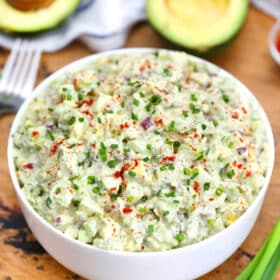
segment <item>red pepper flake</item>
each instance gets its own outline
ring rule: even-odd
[[[235,160],[233,163],[234,168],[235,166],[236,168],[237,163]]]
[[[193,136],[193,138],[195,138],[199,137],[199,136],[196,132]]]
[[[120,124],[119,127],[120,130],[122,130],[126,128],[129,128],[129,125],[126,121],[124,124]]]
[[[244,164],[240,163],[238,165],[237,163],[237,168],[240,169],[242,169],[243,165]]]
[[[237,112],[233,112],[231,116],[233,119],[238,119],[238,113]]]
[[[117,187],[113,187],[108,190],[111,192],[113,192],[117,190]]]
[[[247,111],[245,107],[242,107],[242,112],[245,114],[247,114]]]
[[[139,164],[139,163],[138,159],[133,159],[134,163],[134,168],[138,166]]]
[[[136,218],[140,219],[141,217],[142,219],[142,215],[138,213],[136,214]]]
[[[121,99],[121,95],[119,93],[116,98],[117,100]]]
[[[280,54],[280,32],[278,32],[275,43],[276,44],[276,48]]]
[[[162,126],[163,124],[163,120],[161,119],[155,119],[154,122],[156,126]]]
[[[144,246],[143,244],[141,247],[142,252],[143,251],[145,247]]]
[[[77,101],[76,103],[78,107],[79,108],[83,106],[83,105],[90,106],[92,105],[94,101],[93,100],[93,99],[89,100],[84,100],[80,102]]]
[[[90,143],[89,146],[93,148],[97,147],[96,146],[96,144],[92,143]]]
[[[213,201],[215,199],[211,197],[210,196],[209,201]]]
[[[32,131],[32,135],[31,133],[32,137],[38,136],[37,135],[40,133],[37,131]]]
[[[57,151],[58,146],[63,143],[63,139],[61,139],[59,140],[53,144],[53,146],[51,150],[50,149],[50,153],[49,156],[53,156]]]
[[[194,180],[193,187],[194,191],[199,194],[199,186],[200,186],[199,182],[195,181]]]
[[[73,84],[75,89],[79,88],[78,81],[76,78],[74,79],[73,80]]]
[[[83,146],[83,143],[77,143],[77,146]]]
[[[121,171],[116,171],[114,174],[115,179],[116,178],[120,178],[121,176]]]
[[[151,119],[149,118],[151,117],[148,117],[144,119],[140,124],[143,129],[146,130],[153,125],[153,123]]]
[[[115,209],[117,207],[114,205],[115,204],[111,205],[111,209]]]
[[[82,113],[88,116],[92,119],[93,119],[93,115],[90,111],[86,110],[85,110],[83,111],[82,112]]]
[[[252,175],[251,171],[247,171],[246,174],[246,176],[247,178],[251,176]]]
[[[174,161],[175,160],[175,156],[166,156],[162,159],[165,161]]]
[[[126,214],[130,214],[133,210],[131,208],[127,207],[123,208],[123,213]]]
[[[22,166],[24,167],[22,168],[27,169],[33,169],[34,165],[32,163],[28,163]]]
[[[140,70],[141,72],[145,70],[145,65],[141,65],[139,68],[139,72]]]

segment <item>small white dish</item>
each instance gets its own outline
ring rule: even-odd
[[[270,32],[269,36],[269,40],[268,40],[270,52],[272,57],[279,66],[280,64],[280,51],[278,50],[277,49],[276,44],[277,36],[280,36],[280,20],[278,20],[273,26]]]
[[[84,66],[103,56],[115,54],[121,54],[142,53],[156,50],[151,49],[136,48],[117,50],[101,53],[84,58],[65,67],[53,74],[41,83],[27,99],[18,112],[12,126],[8,142],[8,165],[13,184],[25,218],[34,235],[50,255],[67,268],[88,279],[101,280],[152,280],[156,279],[167,280],[184,280],[196,278],[214,269],[232,255],[247,237],[255,223],[262,205],[268,187],[274,164],[274,139],[270,124],[264,111],[252,93],[239,81],[226,71],[220,70],[221,75],[228,77],[234,80],[246,98],[258,106],[262,117],[265,122],[269,145],[271,149],[265,180],[262,189],[246,212],[235,222],[227,228],[203,241],[185,247],[159,252],[128,252],[105,250],[80,242],[65,235],[42,218],[30,205],[21,189],[16,175],[16,171],[12,154],[13,146],[13,134],[16,130],[25,111],[32,98],[45,91],[52,82],[64,73]],[[212,64],[199,58],[193,57],[194,60],[213,66]]]

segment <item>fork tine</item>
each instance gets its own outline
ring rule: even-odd
[[[24,61],[26,49],[28,44],[27,41],[23,40],[18,55],[13,71],[10,74],[10,78],[8,82],[6,91],[8,92],[6,93],[11,95],[14,94],[14,89],[16,85],[19,74],[20,76],[20,71],[22,67]]]
[[[14,95],[19,96],[21,95],[22,88],[23,88],[25,83],[28,78],[29,74],[29,69],[31,66],[31,62],[33,57],[33,53],[34,51],[32,45],[27,40],[26,44],[26,48],[25,57],[17,82],[13,91]]]
[[[30,93],[33,89],[35,82],[39,66],[40,59],[41,55],[41,49],[35,46],[34,47],[34,54],[33,58],[29,72],[29,76],[27,77],[26,82],[23,89],[22,88],[21,96],[24,98],[26,98]]]
[[[13,67],[17,58],[18,53],[21,45],[22,44],[22,40],[21,39],[17,39],[14,45],[3,70],[2,77],[0,84],[0,94],[5,93],[7,92],[4,92],[7,85],[10,74],[13,69]]]

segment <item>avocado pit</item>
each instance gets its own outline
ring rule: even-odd
[[[29,11],[36,10],[49,7],[55,0],[7,0],[8,3],[16,9],[18,10],[25,11]]]

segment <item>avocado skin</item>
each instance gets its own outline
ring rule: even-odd
[[[76,9],[80,3],[80,0],[62,0],[66,2],[63,3],[67,3],[65,6],[65,10],[66,10],[63,15],[58,17],[55,13],[51,13],[54,15],[52,16],[51,17],[48,13],[48,24],[36,24],[36,23],[30,28],[31,27],[26,28],[23,26],[25,26],[24,22],[17,22],[16,24],[12,25],[5,26],[5,24],[1,24],[1,19],[0,22],[0,29],[4,32],[8,34],[21,34],[21,35],[36,34],[56,27],[66,21],[69,16],[74,13]],[[38,10],[30,12],[20,11],[18,10],[19,13],[24,15],[27,16],[33,17],[35,22],[36,17],[36,13],[37,13],[41,10]],[[53,9],[51,4],[50,7],[44,8],[45,11]],[[1,2],[6,1],[4,0],[0,0],[0,7],[2,4]],[[62,1],[61,0],[54,0],[54,2],[60,1]]]
[[[202,57],[204,57],[215,54],[219,53],[225,49],[228,46],[236,39],[243,27],[247,17],[248,13],[248,6],[244,14],[243,18],[242,18],[240,23],[240,27],[229,39],[214,46],[208,47],[210,48],[201,49],[187,46],[177,41],[179,40],[175,40],[161,31],[159,29],[151,18],[150,14],[148,12],[148,2],[151,1],[157,1],[155,0],[147,0],[146,9],[146,10],[148,17],[148,21],[156,32],[160,35],[167,41],[172,44],[175,49],[182,50],[194,55]],[[248,2],[248,0],[243,0],[246,1],[248,5]]]

